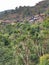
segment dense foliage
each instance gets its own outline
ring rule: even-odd
[[[44,63],[47,58],[45,58],[47,55],[45,54],[48,54],[48,57],[49,59],[49,20],[45,20],[44,22],[40,24],[41,23],[34,24],[30,23],[26,21],[27,22],[21,22],[23,23],[19,22],[18,22],[14,24],[12,24],[0,23],[0,65],[44,65],[40,62],[43,62]],[[46,59],[42,61],[42,57],[44,58]],[[49,65],[49,63],[47,64],[45,65]]]

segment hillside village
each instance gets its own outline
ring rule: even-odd
[[[22,18],[22,16],[14,16],[16,15],[10,16],[11,17],[6,19],[0,20],[0,22],[5,23],[13,23],[20,22],[27,21],[31,23],[38,23],[39,21],[39,23],[43,22],[43,21],[47,16],[48,18],[48,15],[43,14],[39,14],[35,15],[29,16],[25,18]]]
[[[8,10],[1,12],[0,13],[0,22],[9,23],[17,22],[21,22],[26,21],[33,22],[37,21],[38,22],[42,21],[47,17],[49,17],[49,0],[44,0],[38,3],[34,6],[28,7],[30,6],[22,6],[24,7],[20,6],[19,8],[17,7],[14,9]]]

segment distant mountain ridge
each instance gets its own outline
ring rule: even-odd
[[[36,15],[36,14],[39,14],[39,13],[49,13],[49,0],[44,0],[36,4],[36,5],[31,7],[30,6],[25,6],[23,7],[21,6],[18,8],[17,7],[15,9],[12,9],[12,10],[6,10],[6,11],[0,12],[0,19],[8,19],[11,18],[12,19],[12,16],[13,16],[13,19],[18,19],[20,17],[20,18],[24,18],[29,16],[30,17],[30,16]],[[14,15],[14,16],[13,15]],[[20,16],[19,15],[20,15]]]
[[[43,13],[49,10],[49,0],[44,0],[36,4],[35,8],[36,8],[38,12],[39,9],[39,12]]]

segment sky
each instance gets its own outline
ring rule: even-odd
[[[15,7],[24,6],[33,6],[37,3],[43,0],[0,0],[0,11],[2,11],[10,9],[15,9]]]

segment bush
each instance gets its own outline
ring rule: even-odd
[[[40,57],[40,64],[38,65],[49,65],[49,54],[46,54]]]

